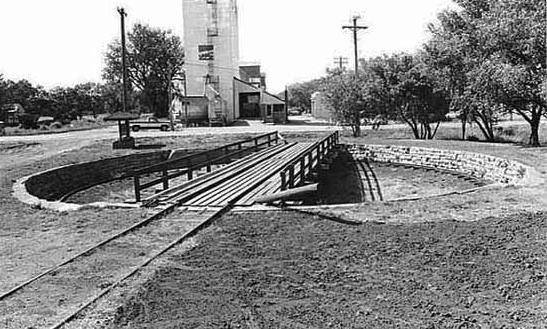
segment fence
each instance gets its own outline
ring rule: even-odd
[[[303,185],[315,166],[319,165],[320,163],[325,157],[339,142],[339,132],[337,131],[316,143],[298,158],[286,165],[284,169],[280,172],[281,180],[281,190],[283,191],[295,187],[296,184]]]
[[[194,172],[206,168],[207,172],[211,172],[211,165],[222,163],[229,159],[237,156],[239,157],[248,152],[256,151],[265,146],[270,147],[273,143],[278,144],[280,139],[277,131],[271,133],[265,134],[246,140],[233,143],[217,148],[183,157],[140,169],[131,173],[134,179],[135,201],[140,203],[142,191],[159,184],[163,184],[163,190],[169,189],[169,180],[185,175],[188,175],[188,180],[192,180],[194,176]],[[161,173],[161,177],[157,178],[145,183],[142,183],[143,176],[152,174],[154,173]],[[250,146],[245,147],[246,144],[250,144]]]

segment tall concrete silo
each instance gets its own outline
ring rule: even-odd
[[[239,110],[235,107],[234,96],[234,77],[239,78],[238,19],[237,0],[183,0],[183,11],[185,62],[184,68],[187,76],[187,94],[191,96],[206,96],[209,100],[208,116],[210,121],[223,121],[230,122],[239,117]]]

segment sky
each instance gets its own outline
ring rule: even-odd
[[[380,1],[366,0],[239,0],[240,60],[246,62],[260,62],[267,75],[269,90],[275,92],[281,91],[286,84],[309,80],[323,75],[327,67],[334,67],[334,58],[340,56],[349,57],[349,62],[353,63],[352,33],[341,26],[349,24],[352,16],[357,14],[361,16],[360,24],[370,27],[359,34],[359,56],[367,58],[383,54],[404,51],[411,52],[419,48],[428,39],[427,24],[436,21],[436,14],[447,8],[454,8],[450,0],[384,0]],[[123,5],[128,13],[127,26],[140,22],[172,31],[182,37],[182,0],[26,0],[0,1],[0,73],[12,80],[25,79],[48,88],[56,86],[68,86],[83,82],[100,82],[104,53],[108,43],[119,36],[119,16],[115,8]]]

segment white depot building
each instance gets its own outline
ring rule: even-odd
[[[241,117],[263,118],[266,122],[276,122],[285,121],[286,117],[284,101],[265,91],[265,75],[260,72],[260,65],[240,65],[239,60],[238,12],[236,0],[183,0],[184,39],[185,59],[186,92],[184,97],[180,95],[175,100],[175,110],[184,121],[199,123],[220,124],[230,123]]]

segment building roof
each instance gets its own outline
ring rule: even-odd
[[[20,112],[18,111],[24,112],[24,109],[22,105],[17,103],[13,103],[11,104],[6,104],[0,107],[0,111],[1,110],[8,113],[13,113]]]
[[[261,98],[261,102],[262,104],[275,105],[285,105],[285,101],[284,101],[278,97],[265,91],[262,91]]]
[[[115,112],[105,118],[104,121],[118,121],[133,120],[138,119],[141,117],[137,114],[126,112]]]
[[[234,81],[235,81],[238,92],[251,93],[260,93],[262,89],[257,88],[257,87],[250,83],[235,77],[234,76]]]

